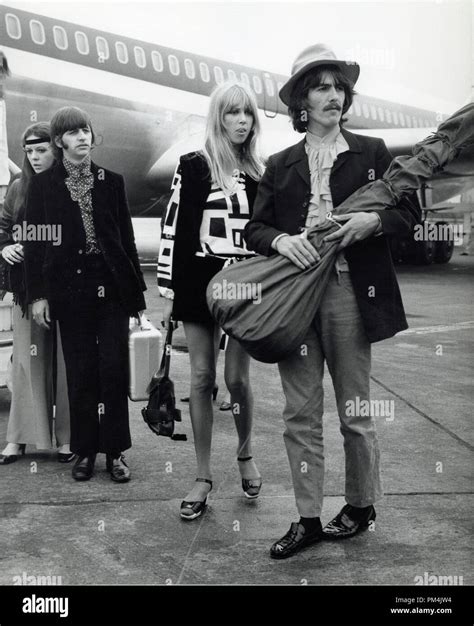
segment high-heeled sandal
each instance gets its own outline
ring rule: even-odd
[[[213,387],[212,396],[213,401],[215,401],[217,397],[219,386],[218,388],[218,384]],[[179,399],[182,402],[189,403],[191,397],[187,396]]]
[[[261,477],[253,479],[248,479],[242,478],[242,488],[246,497],[250,499],[254,499],[258,498],[263,482]],[[240,462],[245,462],[250,460],[254,457],[249,456],[243,458],[239,457],[236,459]]]
[[[19,457],[18,454],[8,455],[6,455],[0,454],[0,465],[5,465],[13,463],[17,461]],[[20,444],[19,449],[20,454],[24,457],[26,449],[26,444]]]
[[[204,501],[195,501],[191,502],[182,500],[180,514],[181,518],[185,520],[192,520],[197,518],[203,513],[207,506],[207,495]],[[212,481],[208,479],[201,478],[197,478],[195,482],[204,482],[210,484],[209,494],[212,489],[213,485]]]

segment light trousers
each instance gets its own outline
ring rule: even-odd
[[[304,517],[320,517],[323,501],[324,473],[323,417],[324,407],[323,374],[326,361],[333,382],[341,430],[344,440],[345,464],[345,502],[357,507],[365,507],[380,499],[382,495],[379,465],[379,450],[374,419],[370,416],[354,415],[354,411],[347,408],[353,403],[359,407],[362,400],[370,401],[369,390],[371,359],[371,347],[365,333],[348,271],[337,274],[335,270],[330,279],[320,307],[301,347],[278,365],[286,401],[283,417],[286,425],[284,439],[289,460],[298,512]]]

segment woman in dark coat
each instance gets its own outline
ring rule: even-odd
[[[185,521],[195,519],[204,511],[208,494],[212,488],[210,460],[213,414],[211,397],[216,377],[216,348],[220,333],[209,313],[206,302],[206,288],[210,280],[225,264],[250,257],[243,238],[243,230],[251,215],[258,182],[263,172],[263,166],[255,145],[259,131],[258,110],[254,95],[246,85],[238,83],[223,83],[212,93],[207,121],[205,149],[181,157],[172,186],[172,194],[163,224],[158,266],[158,284],[161,295],[165,297],[164,322],[167,327],[171,318],[183,321],[191,363],[190,409],[197,460],[197,476],[195,484],[182,503],[180,514]],[[235,340],[230,339],[226,350],[225,363],[225,381],[231,395],[231,403],[239,440],[237,455],[244,493],[248,498],[257,498],[262,482],[251,452],[251,433],[253,400],[249,382],[249,357]]]
[[[0,248],[3,259],[9,264],[14,301],[13,318],[12,395],[7,432],[7,445],[0,457],[0,464],[5,465],[16,461],[20,452],[25,453],[26,444],[34,445],[39,449],[50,449],[53,443],[52,438],[54,429],[55,442],[59,447],[57,460],[61,462],[71,462],[74,457],[70,450],[69,405],[64,361],[59,333],[56,328],[56,398],[53,397],[53,368],[54,333],[32,322],[31,307],[27,307],[24,280],[23,245],[19,235],[24,217],[24,205],[30,181],[37,174],[50,168],[55,160],[51,144],[49,123],[41,122],[30,126],[25,130],[21,141],[25,156],[21,176],[12,182],[7,193],[0,221]],[[53,401],[57,407],[53,421]]]

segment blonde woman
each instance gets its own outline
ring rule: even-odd
[[[197,461],[197,479],[181,505],[180,516],[185,520],[192,520],[200,516],[206,508],[207,497],[212,488],[210,460],[213,418],[212,396],[216,375],[216,348],[220,335],[207,308],[205,293],[209,281],[226,263],[244,259],[253,254],[247,250],[243,237],[244,227],[251,216],[258,183],[263,173],[263,164],[256,148],[260,128],[256,98],[246,85],[239,83],[222,83],[211,94],[204,149],[181,156],[172,185],[172,194],[164,220],[158,265],[158,288],[165,299],[163,323],[166,328],[171,319],[183,321],[191,365],[190,410]],[[257,498],[263,481],[252,457],[251,438],[253,399],[249,381],[249,357],[235,340],[230,339],[225,354],[225,382],[230,393],[238,439],[237,458],[244,492],[247,498]]]

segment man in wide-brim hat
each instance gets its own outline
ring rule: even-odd
[[[326,238],[340,242],[337,260],[313,322],[301,347],[278,364],[286,401],[283,417],[286,425],[284,434],[300,521],[291,524],[289,531],[270,548],[272,558],[283,559],[322,539],[340,539],[350,537],[370,526],[375,519],[374,503],[382,497],[379,464],[379,450],[374,420],[370,413],[369,383],[371,362],[371,343],[385,339],[408,327],[386,236],[407,234],[420,219],[420,209],[415,197],[403,199],[391,210],[361,211],[335,218],[343,227]],[[306,229],[324,223],[326,215],[362,186],[382,176],[392,160],[383,140],[351,133],[343,128],[344,116],[351,106],[359,70],[357,63],[338,59],[327,45],[317,44],[304,49],[294,62],[291,77],[279,92],[286,105],[295,130],[306,135],[302,141],[270,157],[258,190],[253,213],[245,232],[248,247],[263,255],[282,254],[303,270],[318,262],[318,252],[305,237]],[[320,519],[323,500],[324,461],[323,444],[323,378],[325,361],[332,377],[345,450],[345,507],[323,530]]]

